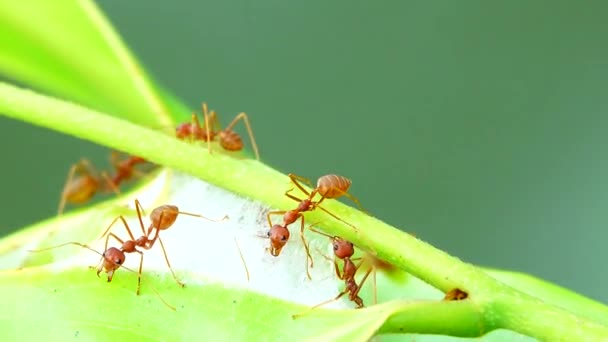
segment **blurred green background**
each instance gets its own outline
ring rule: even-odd
[[[241,110],[249,113],[263,161],[286,173],[292,172],[314,179],[326,173],[339,173],[353,179],[352,192],[371,213],[468,262],[526,272],[573,289],[608,304],[605,242],[608,237],[608,134],[608,33],[606,1],[583,5],[516,1],[502,3],[437,1],[351,2],[215,1],[152,2],[136,0],[103,2],[99,4],[154,77],[197,111],[203,100],[219,111],[224,125]],[[54,214],[69,165],[86,156],[100,166],[107,162],[107,149],[0,117],[0,135],[3,159],[0,234],[4,234]]]

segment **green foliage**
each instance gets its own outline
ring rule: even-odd
[[[172,123],[168,109],[185,110],[178,101],[161,101],[158,95],[158,90],[137,62],[103,15],[92,1],[62,2],[28,1],[15,2],[4,1],[0,13],[0,36],[5,37],[1,43],[0,71],[12,78],[58,95],[78,101],[88,106],[135,122],[159,127],[163,125],[168,127]]]
[[[167,274],[145,273],[144,293],[138,297],[130,290],[136,276],[125,271],[111,285],[97,279],[86,268],[68,258],[75,253],[69,251],[37,256],[26,254],[28,249],[69,241],[91,241],[102,229],[89,230],[86,224],[114,216],[116,212],[96,207],[43,223],[0,241],[1,264],[7,271],[0,272],[0,293],[4,294],[2,301],[9,304],[0,316],[0,329],[14,339],[66,338],[75,336],[90,339],[110,339],[134,337],[152,340],[197,340],[208,337],[218,340],[241,339],[365,340],[377,333],[403,333],[408,332],[462,336],[480,336],[496,329],[507,329],[541,339],[587,340],[608,338],[607,310],[605,306],[556,287],[515,275],[504,277],[506,283],[496,281],[501,272],[490,273],[452,257],[414,237],[341,203],[328,201],[326,208],[356,226],[356,230],[317,211],[307,216],[308,222],[321,222],[327,232],[352,241],[357,247],[369,252],[444,292],[458,287],[471,293],[470,299],[459,302],[442,302],[440,294],[410,276],[394,282],[381,276],[380,289],[389,302],[360,310],[316,310],[294,321],[291,316],[306,310],[304,306],[258,293],[247,288],[207,279],[204,273],[195,275],[206,279],[206,284],[179,289]],[[157,164],[184,172],[247,198],[251,198],[277,208],[291,207],[294,203],[283,197],[287,177],[261,163],[218,153],[210,155],[200,148],[139,125],[158,126],[172,124],[168,109],[184,109],[183,105],[158,90],[144,73],[107,22],[90,1],[40,4],[34,14],[23,2],[3,3],[0,12],[0,35],[7,38],[2,44],[0,68],[7,76],[51,93],[77,101],[86,107],[0,83],[0,110],[2,114],[140,156]],[[169,310],[151,290],[153,286],[177,311]],[[418,301],[396,301],[403,293]],[[293,276],[298,276],[302,270],[293,269]],[[51,240],[47,239],[48,232],[55,232]]]

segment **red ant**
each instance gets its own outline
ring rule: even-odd
[[[468,293],[464,291],[457,288],[454,288],[446,293],[444,299],[442,300],[447,301],[452,301],[463,300],[468,298]]]
[[[136,293],[139,296],[140,281],[142,276],[141,265],[138,272],[124,266],[123,265],[126,259],[125,253],[121,250],[114,247],[105,250],[103,254],[85,244],[77,242],[68,242],[55,246],[37,250],[29,250],[29,252],[40,252],[61,247],[68,245],[76,245],[90,250],[100,255],[101,259],[97,268],[97,275],[99,278],[99,274],[103,269],[108,275],[107,281],[111,282],[115,270],[121,267],[138,275],[138,285]],[[159,298],[166,306],[175,311],[176,309],[165,301],[156,289],[151,285],[152,288]],[[142,255],[142,261],[143,259],[143,255],[141,251],[136,251]]]
[[[132,156],[124,160],[120,160],[118,154],[113,151],[111,155],[110,161],[116,172],[114,176],[110,177],[106,171],[102,172],[101,177],[91,163],[86,159],[82,159],[71,167],[65,184],[62,192],[58,210],[58,215],[62,214],[65,207],[66,203],[71,203],[76,204],[88,202],[98,191],[103,192],[108,192],[112,191],[118,195],[120,192],[119,187],[122,182],[129,180],[139,172],[134,169],[135,165],[147,162],[142,157]]]
[[[343,260],[343,266],[342,273],[340,273],[338,262],[334,259],[335,272],[338,278],[345,281],[345,289],[334,298],[311,307],[309,311],[313,309],[334,301],[337,300],[346,294],[348,294],[349,300],[355,303],[358,306],[355,308],[362,308],[364,305],[362,298],[358,295],[362,287],[372,270],[372,266],[368,269],[361,281],[357,284],[355,279],[355,275],[358,269],[362,266],[363,260],[356,265],[351,258],[354,254],[354,245],[350,242],[339,237],[326,234],[311,227],[309,227],[310,230],[330,238],[332,242],[335,257]],[[305,314],[292,315],[294,319]]]
[[[304,230],[305,224],[302,212],[311,211],[318,207],[333,217],[349,225],[355,229],[357,228],[320,206],[320,204],[325,198],[334,199],[344,195],[352,199],[362,209],[359,201],[353,196],[348,193],[348,189],[352,183],[348,178],[338,175],[332,174],[323,176],[318,179],[316,188],[309,193],[300,183],[300,181],[305,183],[311,185],[310,180],[294,174],[288,174],[289,177],[293,184],[309,197],[302,199],[290,194],[293,189],[288,190],[284,195],[300,203],[295,209],[284,211],[272,211],[267,214],[268,223],[271,228],[267,235],[271,241],[271,246],[270,251],[272,256],[278,256],[282,248],[287,242],[289,238],[289,233],[287,226],[301,218],[300,236],[305,248],[307,255],[307,265],[306,270],[308,278],[311,278],[309,271],[308,261],[310,261],[310,267],[313,267],[313,260],[304,236]],[[273,225],[271,219],[271,215],[283,215],[283,225]],[[322,196],[320,200],[316,201],[311,200],[318,193]]]
[[[259,153],[249,121],[247,114],[243,112],[239,113],[225,129],[220,129],[220,125],[215,111],[208,112],[207,104],[203,102],[202,106],[204,121],[204,130],[195,113],[192,112],[191,121],[179,124],[176,129],[176,138],[183,139],[189,138],[195,140],[206,141],[208,146],[209,153],[211,153],[211,141],[215,140],[216,136],[219,137],[219,143],[226,151],[239,151],[243,149],[244,144],[239,134],[232,130],[239,120],[243,121],[248,132],[255,155],[257,160],[259,160]]]
[[[171,227],[177,219],[178,214],[199,217],[214,222],[219,222],[227,219],[227,216],[219,220],[210,219],[202,215],[187,212],[179,211],[178,207],[173,205],[163,205],[154,209],[150,215],[151,222],[146,233],[142,219],[142,214],[144,211],[139,201],[135,199],[135,205],[140,225],[143,235],[136,239],[135,238],[124,217],[121,215],[115,218],[102,235],[106,237],[104,258],[107,260],[102,264],[108,275],[108,281],[111,281],[115,269],[107,268],[107,265],[113,265],[107,263],[108,257],[105,256],[111,249],[113,254],[114,251],[130,253],[136,252],[140,254],[140,258],[139,273],[141,273],[143,262],[143,252],[137,249],[136,246],[147,250],[151,249],[158,239],[167,265],[172,274],[173,278],[180,287],[186,286],[178,280],[171,266],[163,243],[159,235],[161,230],[165,230]],[[123,240],[113,233],[109,232],[112,227],[118,220],[121,220],[131,240]],[[109,237],[112,237],[122,244],[120,249],[113,248],[108,249]],[[136,293],[139,294],[140,280],[139,278]],[[97,272],[98,276],[101,271],[101,265]],[[155,232],[154,237],[150,238],[154,230]]]

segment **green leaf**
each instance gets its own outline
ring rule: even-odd
[[[5,1],[0,4],[0,52],[0,72],[13,79],[30,84],[47,91],[79,102],[99,110],[136,122],[154,127],[171,127],[173,122],[168,110],[168,105],[159,94],[158,90],[95,4],[90,0],[76,1]],[[187,112],[181,104],[170,100],[169,106],[177,112]]]
[[[208,234],[198,221],[178,222],[181,226],[172,227],[163,237],[173,265],[181,279],[187,282],[186,290],[177,287],[166,270],[163,259],[146,252],[144,265],[143,292],[140,298],[134,295],[135,275],[121,271],[109,285],[85,271],[87,264],[93,264],[99,257],[76,246],[65,246],[42,252],[28,252],[27,249],[46,247],[70,241],[100,244],[92,238],[121,210],[132,230],[137,230],[132,211],[121,209],[124,202],[136,197],[143,202],[199,203],[208,216],[221,216],[224,207],[249,207],[253,213],[260,209],[248,200],[229,197],[220,189],[201,189],[201,181],[163,171],[145,186],[114,200],[43,223],[5,239],[0,245],[0,259],[6,263],[1,268],[17,268],[21,270],[0,272],[0,291],[11,298],[0,298],[15,304],[0,315],[0,328],[17,340],[41,338],[41,329],[46,327],[54,333],[47,337],[60,338],[76,336],[89,339],[114,338],[118,332],[122,338],[130,336],[139,340],[196,339],[210,337],[235,340],[256,339],[282,340],[295,334],[301,338],[320,341],[349,340],[367,340],[382,326],[387,332],[404,331],[429,322],[417,312],[435,312],[435,321],[446,309],[437,307],[438,302],[412,304],[408,302],[352,311],[310,310],[292,301],[297,300],[315,304],[336,294],[336,280],[332,280],[333,273],[332,264],[317,256],[312,281],[303,280],[303,246],[293,242],[278,260],[264,252],[260,242],[266,243],[247,230],[238,229],[245,219],[247,229],[260,229],[266,222],[257,223],[254,215],[246,211],[239,218],[231,211],[231,221],[221,224],[221,232],[213,233],[213,239],[205,239]],[[222,235],[236,230],[251,273],[251,281],[247,281],[235,252],[225,249],[231,239],[222,239]],[[478,316],[476,307],[468,307],[453,311],[452,316],[466,317],[465,311]],[[311,243],[328,248],[326,238],[309,236]],[[389,317],[400,317],[408,323],[399,322],[400,326],[386,324]],[[209,250],[220,245],[221,259],[213,259],[217,252]],[[177,307],[177,313],[170,312],[161,301]],[[111,232],[124,236],[122,227],[115,227]],[[40,329],[23,329],[29,324],[36,324]],[[186,252],[175,255],[176,244]],[[299,313],[306,314],[295,321],[291,316]],[[34,313],[27,312],[26,307],[37,307]],[[221,262],[219,269],[213,269],[213,262]],[[167,198],[162,194],[169,189],[173,193]],[[128,264],[129,257],[126,264],[135,270],[138,264]],[[150,269],[164,269],[163,275]],[[467,324],[462,333],[476,334],[467,330]],[[114,320],[117,313],[122,317],[118,322]],[[196,255],[189,251],[198,247]],[[162,300],[152,291],[160,293]],[[279,300],[269,295],[283,297]],[[412,288],[404,288],[413,294]]]
[[[153,279],[154,286],[158,287],[166,301],[177,307],[175,313],[166,307],[153,292],[149,291],[136,298],[129,285],[136,279],[133,275],[124,276],[110,284],[100,281],[93,276],[92,271],[78,270],[51,272],[41,269],[26,270],[2,275],[2,289],[10,292],[13,302],[21,304],[7,307],[0,315],[0,328],[7,340],[60,340],[77,337],[89,340],[113,340],[119,335],[121,339],[150,341],[159,340],[248,340],[270,339],[283,340],[295,336],[305,339],[328,334],[325,324],[329,319],[314,323],[302,324],[291,319],[290,313],[305,310],[302,306],[293,304],[239,288],[226,288],[224,284],[212,283],[180,289],[170,280]],[[343,324],[346,332],[356,328],[359,335],[371,337],[375,329],[364,329],[373,315],[361,316]],[[33,305],[34,310],[27,310],[27,303]],[[335,339],[320,338],[327,341]],[[150,275],[147,280],[152,283]]]
[[[71,104],[0,83],[0,113],[144,157],[149,160],[193,175],[210,183],[195,186],[179,177],[170,177],[171,183],[166,185],[171,193],[188,192],[188,196],[178,195],[180,207],[212,217],[229,214],[232,219],[221,227],[209,226],[187,229],[173,229],[163,236],[170,251],[172,263],[182,266],[189,283],[203,276],[221,280],[224,285],[234,283],[289,301],[313,305],[333,296],[336,290],[330,263],[317,256],[312,282],[305,281],[302,249],[296,232],[280,258],[273,258],[262,252],[268,241],[257,237],[262,229],[267,229],[264,212],[269,209],[257,200],[276,208],[290,208],[295,204],[282,194],[289,188],[287,177],[256,161],[238,159],[216,152],[209,154],[204,150],[151,130]],[[324,201],[324,207],[354,225],[356,229],[319,211],[307,213],[307,222],[319,222],[323,230],[351,241],[358,247],[406,271],[445,292],[454,288],[465,289],[469,294],[469,299],[456,303],[433,300],[420,303],[392,302],[356,312],[376,312],[383,315],[363,322],[373,328],[383,319],[380,331],[384,333],[407,331],[409,326],[424,330],[415,332],[452,334],[458,336],[479,336],[496,329],[508,329],[541,339],[553,340],[560,338],[571,340],[608,338],[608,326],[598,318],[585,318],[590,302],[581,302],[579,306],[559,307],[497,281],[481,269],[461,261],[378,220],[336,201]],[[243,251],[252,279],[245,286],[242,266],[232,243],[234,237],[243,242]],[[152,263],[152,271],[159,270],[163,264],[162,256]],[[327,241],[309,236],[314,244],[321,242],[328,249]],[[163,200],[158,203],[147,201],[144,207],[148,208],[167,202]],[[247,312],[247,316],[264,317],[265,312]],[[340,311],[333,314],[344,317],[352,314]],[[98,223],[97,232],[108,224]],[[333,286],[322,285],[328,278]],[[321,315],[326,310],[318,310],[313,315]],[[131,221],[130,227],[137,227],[136,221]],[[309,292],[294,285],[308,287]],[[146,253],[146,266],[150,259]],[[201,206],[190,210],[191,205]],[[307,322],[302,318],[296,322]]]

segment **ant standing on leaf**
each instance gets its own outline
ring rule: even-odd
[[[121,267],[138,275],[138,285],[136,293],[138,296],[139,294],[140,281],[142,276],[141,264],[138,272],[124,266],[123,265],[126,259],[126,256],[124,252],[114,247],[105,250],[103,254],[85,244],[77,242],[68,242],[55,246],[37,250],[31,250],[28,252],[40,252],[49,250],[69,245],[76,245],[94,252],[100,255],[101,259],[97,268],[97,276],[103,269],[108,275],[107,282],[111,282],[115,270]],[[150,286],[159,298],[166,306],[175,311],[175,307],[167,303],[156,289],[151,284]],[[142,252],[137,251],[141,254]]]
[[[143,252],[137,249],[137,247],[147,250],[151,249],[158,239],[167,265],[175,281],[181,287],[186,286],[178,280],[169,262],[165,248],[159,234],[161,230],[166,230],[172,226],[176,220],[179,214],[202,218],[214,222],[220,222],[229,218],[226,216],[219,220],[210,219],[202,215],[187,212],[179,211],[178,207],[173,205],[163,205],[154,209],[150,215],[151,222],[146,232],[142,219],[142,215],[144,211],[139,201],[135,199],[135,205],[139,222],[143,235],[136,239],[135,238],[124,217],[121,215],[115,218],[102,235],[106,237],[104,249],[106,250],[105,256],[111,249],[118,250],[115,248],[108,249],[108,243],[111,236],[121,244],[120,252],[131,253],[135,252],[140,254],[139,275],[141,273],[143,262]],[[115,234],[109,231],[118,220],[121,220],[130,238],[129,240],[123,240]],[[114,269],[108,271],[104,263],[103,267],[108,274],[108,281],[111,281]],[[139,278],[136,293],[139,294],[140,280]],[[97,271],[98,276],[102,269],[101,264]],[[151,236],[155,232],[154,237]]]
[[[221,147],[228,151],[239,151],[243,149],[244,145],[242,140],[239,134],[232,129],[241,119],[244,123],[247,131],[257,160],[260,159],[257,145],[254,138],[253,132],[251,128],[247,114],[243,112],[239,113],[230,123],[225,129],[221,129],[217,115],[215,111],[208,112],[207,104],[203,102],[202,107],[204,122],[204,127],[202,127],[195,113],[192,112],[191,121],[179,124],[176,129],[176,137],[183,140],[188,138],[197,141],[203,141],[207,142],[209,153],[212,153],[211,148],[211,143],[218,136]]]
[[[130,180],[134,176],[140,176],[143,174],[136,170],[134,166],[147,162],[143,158],[135,156],[128,157],[127,159],[121,160],[117,152],[113,151],[110,158],[111,164],[115,170],[115,174],[111,177],[105,170],[100,174],[87,159],[82,159],[71,167],[65,184],[62,192],[57,215],[61,215],[67,203],[78,204],[88,202],[97,192],[113,192],[119,195],[120,191],[119,188],[122,182]]]
[[[290,181],[308,197],[301,199],[291,194],[292,189],[285,192],[285,196],[300,203],[295,209],[284,211],[274,211],[268,212],[267,217],[268,223],[271,228],[268,234],[271,243],[270,252],[272,256],[278,256],[281,250],[288,241],[290,234],[287,226],[301,219],[300,236],[305,248],[307,256],[307,264],[306,269],[307,277],[311,280],[308,263],[313,268],[313,260],[304,236],[304,230],[305,226],[303,212],[311,211],[318,207],[319,208],[333,217],[347,224],[357,230],[357,228],[320,206],[325,199],[335,199],[343,196],[347,196],[352,200],[364,211],[357,198],[348,193],[348,189],[352,183],[348,178],[338,175],[333,174],[321,176],[317,181],[317,185],[310,193],[299,183],[302,182],[311,186],[310,180],[294,174],[289,174]],[[283,225],[272,225],[271,215],[283,215]],[[322,197],[317,201],[313,201],[314,196],[318,193]]]

